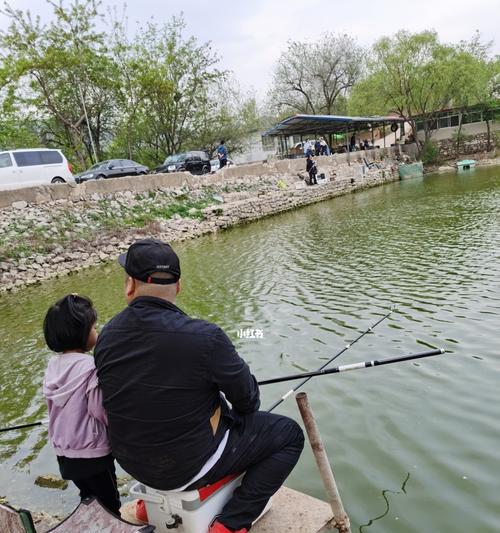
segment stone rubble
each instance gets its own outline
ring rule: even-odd
[[[458,144],[458,152],[457,149],[457,141],[454,139],[443,139],[435,142],[437,143],[440,158],[444,160],[457,158],[464,159],[466,155],[474,155],[474,159],[483,159],[489,156],[488,148],[492,150],[494,149],[498,142],[496,132],[492,132],[490,139],[490,145],[488,146],[488,138],[487,133],[479,133],[472,135],[462,134],[463,137]]]
[[[185,240],[284,211],[397,179],[397,166],[388,157],[378,161],[383,168],[369,170],[355,158],[349,164],[332,157],[318,157],[318,171],[332,179],[317,186],[307,186],[297,175],[297,170],[303,170],[304,160],[280,161],[268,166],[260,165],[258,175],[237,175],[252,166],[229,168],[227,174],[214,179],[191,180],[188,185],[171,187],[152,185],[152,189],[134,193],[128,190],[81,195],[78,199],[74,196],[35,203],[17,201],[0,210],[0,291],[15,289],[112,260],[138,238],[153,237],[171,242]]]

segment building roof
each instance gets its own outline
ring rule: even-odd
[[[402,117],[394,116],[370,116],[366,117],[354,116],[322,115],[312,115],[298,114],[285,119],[263,134],[263,136],[281,136],[300,135],[317,134],[342,133],[367,129],[371,127],[377,127],[385,123],[399,123],[403,121]]]

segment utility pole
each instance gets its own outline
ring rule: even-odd
[[[84,112],[86,122],[89,136],[90,140],[95,163],[99,162],[98,161],[96,150],[91,130],[90,126],[86,107],[80,82],[81,81],[77,80],[77,83]]]

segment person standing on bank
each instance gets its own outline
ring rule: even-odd
[[[326,155],[326,156],[330,155],[328,146],[324,138],[322,137],[320,137],[320,154],[322,155]]]
[[[356,147],[356,140],[354,132],[350,138],[349,151],[352,152],[356,150],[355,145]]]
[[[94,358],[86,353],[94,347],[97,337],[96,327],[97,315],[90,300],[75,293],[61,299],[50,307],[45,317],[43,327],[46,343],[57,355],[49,360],[43,384],[43,393],[47,401],[49,417],[49,439],[56,453],[62,479],[71,480],[80,490],[80,498],[96,497],[109,511],[120,517],[120,501],[114,463],[107,434],[107,420],[97,379]]]
[[[309,181],[310,185],[317,184],[317,169],[316,164],[311,154],[307,157],[306,164],[306,170],[309,174],[310,181],[309,179]]]
[[[219,159],[219,169],[221,169],[225,166],[227,165],[227,149],[226,149],[224,140],[221,140],[220,143],[219,147],[217,149],[217,155]]]
[[[95,351],[95,359],[105,407],[108,415],[110,440],[115,458],[127,472],[142,483],[159,490],[182,490],[199,488],[218,481],[227,475],[246,472],[241,483],[210,528],[210,533],[247,532],[270,498],[281,486],[298,461],[304,442],[303,432],[295,421],[283,416],[260,411],[259,389],[255,378],[222,329],[214,324],[190,317],[174,304],[180,291],[181,270],[178,256],[168,244],[154,239],[136,241],[118,260],[126,272],[125,293],[128,306],[111,320],[102,330]]]
[[[321,143],[319,139],[315,141],[315,146],[314,144],[315,150],[315,154],[316,156],[320,156],[321,154]]]

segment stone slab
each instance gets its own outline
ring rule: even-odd
[[[326,525],[332,516],[331,507],[325,502],[286,487],[282,487],[273,497],[271,509],[252,527],[251,533],[316,533]],[[135,519],[135,501],[124,504],[121,509],[122,518],[133,523],[142,524]]]
[[[332,518],[332,512],[330,506],[325,502],[286,487],[282,487],[273,497],[273,501],[271,509],[251,528],[251,533],[316,533]]]
[[[43,512],[33,512],[32,515],[33,520],[37,533],[45,533],[60,523],[62,519],[52,516],[47,513]]]

